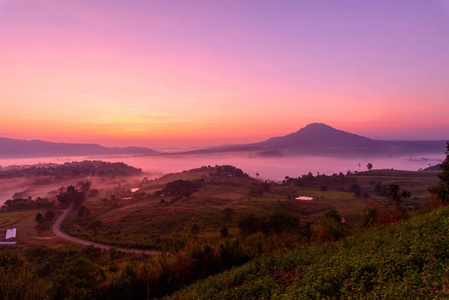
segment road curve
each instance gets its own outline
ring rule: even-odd
[[[114,249],[118,251],[144,254],[155,255],[161,254],[161,252],[153,250],[145,250],[125,248],[120,248],[112,246],[102,244],[86,240],[85,240],[70,236],[60,231],[60,226],[63,221],[67,215],[73,208],[73,202],[60,216],[54,224],[52,229],[55,234],[59,237],[66,240],[76,243],[88,246],[92,246],[97,247],[103,249]]]

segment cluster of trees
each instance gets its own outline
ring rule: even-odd
[[[62,208],[66,208],[67,207],[72,203],[74,204],[74,207],[79,207],[86,199],[86,193],[82,191],[78,191],[75,186],[71,185],[67,187],[65,192],[61,191],[59,195],[57,195],[57,199],[59,203]]]
[[[262,193],[269,192],[270,192],[271,188],[271,186],[269,182],[266,181],[258,183],[254,182],[252,184],[249,188],[248,195],[251,196],[260,196],[264,194]]]
[[[299,187],[303,187],[317,189],[326,190],[328,189],[345,191],[350,191],[354,185],[358,185],[358,181],[356,177],[352,176],[346,176],[342,173],[330,175],[330,176],[323,174],[318,174],[315,177],[310,171],[308,174],[304,174],[297,178],[293,178],[286,176],[282,183],[284,185],[293,185]]]
[[[32,197],[27,197],[29,198],[19,198],[7,200],[2,207],[3,212],[4,211],[10,211],[26,209],[47,209],[54,208],[55,205],[54,201],[49,201],[48,198],[43,198],[39,197],[34,200],[33,201]]]
[[[158,196],[163,194],[165,196],[171,196],[173,201],[179,200],[183,197],[190,197],[194,193],[201,187],[205,185],[204,179],[195,179],[193,180],[177,180],[167,183],[165,187],[161,190],[154,192],[154,195]]]
[[[332,209],[329,210],[318,219],[314,228],[316,239],[321,242],[331,241],[335,241],[346,236],[349,232],[349,228],[342,223],[342,218],[336,210]]]
[[[211,177],[231,177],[229,176],[236,177],[248,177],[248,174],[244,173],[243,170],[242,170],[231,165],[224,165],[220,166],[216,165],[218,166],[213,167],[210,172],[209,175]]]
[[[440,180],[437,186],[433,186],[429,188],[429,192],[431,193],[432,197],[432,203],[434,206],[447,205],[449,204],[449,141],[447,144],[447,151],[445,152],[446,156],[445,160],[440,164],[441,172],[439,175]]]
[[[237,225],[243,235],[248,235],[253,234],[257,232],[261,232],[265,234],[279,234],[288,231],[288,232],[301,233],[303,230],[300,225],[300,222],[298,217],[288,214],[284,212],[280,212],[269,216],[264,217],[260,217],[250,213],[248,214],[242,214],[237,221]]]
[[[38,212],[35,217],[35,221],[37,222],[37,231],[39,232],[43,232],[44,230],[48,230],[51,223],[56,215],[55,211],[53,210],[47,210],[44,215],[42,213]]]
[[[67,162],[63,164],[53,164],[55,163],[45,164],[41,163],[36,165],[23,167],[24,166],[13,166],[3,170],[0,170],[0,178],[20,177],[29,176],[76,176],[80,175],[101,176],[124,176],[141,175],[142,170],[125,164],[121,162],[114,163],[99,161],[90,161],[86,160],[81,162]]]

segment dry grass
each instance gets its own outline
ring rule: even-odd
[[[36,225],[38,224],[34,219],[38,212],[45,213],[45,210],[23,210],[25,211],[7,212],[0,213],[0,231],[4,231],[10,228],[17,228],[17,245],[30,246],[35,245],[44,244],[48,246],[59,246],[65,243],[64,241],[56,237],[50,229],[40,233],[38,233]],[[59,212],[55,218],[55,219],[59,216]]]

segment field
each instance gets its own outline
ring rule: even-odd
[[[204,167],[152,179],[144,177],[112,177],[106,180],[98,177],[89,185],[77,184],[79,189],[90,187],[84,190],[87,197],[78,198],[80,192],[73,188],[60,190],[59,201],[70,194],[77,206],[62,225],[62,231],[78,237],[107,244],[130,248],[163,249],[162,255],[129,254],[114,249],[102,250],[91,247],[77,246],[56,237],[49,230],[51,222],[46,225],[47,230],[40,230],[35,219],[38,212],[45,213],[46,209],[16,209],[22,205],[19,201],[16,207],[7,203],[7,208],[13,209],[0,213],[0,230],[15,227],[18,229],[18,246],[0,248],[0,263],[5,264],[6,268],[0,268],[4,278],[16,283],[20,291],[32,286],[35,299],[60,299],[72,296],[80,299],[142,299],[167,297],[178,299],[286,298],[285,299],[317,299],[330,298],[446,298],[449,268],[445,250],[449,245],[444,233],[449,230],[449,208],[444,208],[429,214],[424,214],[430,207],[421,207],[419,211],[410,205],[418,207],[427,200],[427,186],[438,183],[437,172],[402,172],[403,171],[375,170],[346,176],[342,174],[313,176],[311,173],[298,178],[287,178],[283,182],[268,182],[247,176],[243,171],[231,166]],[[403,190],[408,188],[414,197],[404,205],[404,214],[399,217],[407,219],[394,226],[380,226],[388,223],[386,216],[398,216],[385,193],[388,184],[399,184]],[[298,195],[313,197],[311,201],[297,200]],[[365,220],[387,220],[387,223],[373,223]],[[379,208],[374,218],[370,206]],[[0,289],[10,286],[0,282]]]
[[[41,232],[37,232],[37,222],[35,221],[35,217],[38,212],[45,213],[45,210],[21,210],[23,211],[6,212],[0,213],[0,232],[4,232],[8,229],[13,228],[17,228],[17,241],[18,245],[27,247],[35,245],[44,244],[48,246],[59,246],[65,244],[65,241],[58,238],[54,234],[49,228]],[[59,214],[56,215],[56,219],[57,217]]]
[[[375,170],[347,176],[345,180],[360,186],[359,194],[354,193],[348,183],[336,186],[331,185],[323,187],[320,181],[327,182],[329,178],[315,177],[319,181],[307,186],[284,183],[269,183],[242,175],[236,176],[234,167],[217,173],[217,167],[204,167],[174,174],[170,174],[154,180],[135,181],[133,187],[139,187],[138,191],[133,193],[125,192],[124,184],[119,182],[117,186],[107,189],[100,189],[100,194],[87,200],[84,204],[90,212],[89,216],[80,216],[78,211],[72,211],[64,225],[64,229],[67,233],[83,238],[109,244],[128,247],[157,248],[164,241],[175,239],[189,239],[193,225],[199,227],[198,237],[205,241],[218,241],[221,237],[221,229],[226,228],[232,236],[239,233],[238,222],[242,217],[251,214],[264,219],[275,213],[287,213],[299,218],[302,224],[313,223],[327,210],[336,209],[346,222],[357,222],[366,207],[384,205],[389,203],[386,194],[380,195],[376,194],[375,185],[380,185],[385,192],[389,183],[399,184],[401,188],[411,190],[413,198],[405,204],[414,205],[428,202],[429,196],[427,189],[428,185],[436,184],[438,180],[436,171],[411,172],[387,170]],[[171,191],[164,191],[169,184],[177,183],[191,186],[185,187],[179,186]],[[299,195],[314,197],[312,201],[295,200]]]
[[[412,197],[407,201],[407,205],[411,205],[421,203],[425,203],[430,201],[430,196],[427,190],[429,186],[433,186],[437,184],[439,180],[437,175],[441,172],[437,170],[411,171],[387,170],[371,170],[373,171],[363,172],[356,175],[362,189],[369,191],[373,194],[375,194],[374,190],[374,186],[379,183],[383,186],[388,186],[388,184],[398,184],[402,189],[412,192]]]

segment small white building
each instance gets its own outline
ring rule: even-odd
[[[304,196],[300,196],[295,198],[297,199],[295,200],[309,201],[313,200],[313,197]]]
[[[5,240],[12,240],[16,238],[16,228],[11,228],[13,229],[9,229],[6,231],[6,235]]]
[[[8,229],[6,232],[5,239],[3,242],[0,238],[0,245],[13,245],[17,243],[16,238],[16,228],[11,228],[13,229]]]

